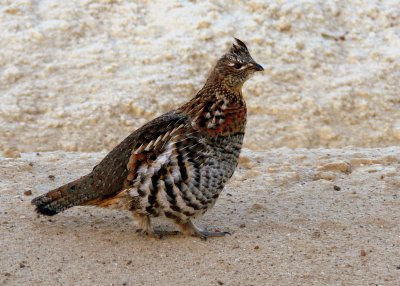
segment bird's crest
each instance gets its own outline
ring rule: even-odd
[[[250,54],[249,53],[248,49],[244,42],[234,37],[235,41],[235,42],[232,46],[230,50],[230,53],[237,54],[243,53],[248,54]]]
[[[235,61],[244,62],[251,59],[251,56],[249,52],[247,47],[244,42],[234,37],[235,41],[227,54],[228,58]]]

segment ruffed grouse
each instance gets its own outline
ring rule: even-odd
[[[115,207],[130,210],[137,221],[143,234],[153,235],[161,232],[151,229],[150,217],[164,216],[174,221],[184,234],[204,238],[212,236],[224,236],[226,232],[212,232],[198,229],[190,220],[203,214],[214,205],[225,184],[233,174],[238,162],[246,126],[246,106],[242,94],[242,85],[255,71],[263,71],[263,67],[253,60],[246,46],[242,41],[235,38],[235,42],[227,53],[218,60],[204,86],[193,99],[182,106],[151,121],[135,131],[117,146],[95,167],[91,173],[36,198],[31,201],[36,207],[38,212],[47,215],[54,215],[71,207],[79,205],[94,205],[102,207]]]

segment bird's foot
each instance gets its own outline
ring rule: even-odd
[[[161,239],[162,237],[161,235],[157,233],[152,230],[141,229],[137,229],[136,232],[137,233],[140,235],[145,236],[151,238],[157,239]]]
[[[138,234],[153,238],[159,239],[162,237],[154,231],[151,225],[151,221],[149,216],[138,213],[134,211],[132,212],[135,219],[139,226],[139,227],[136,231]]]
[[[154,234],[160,236],[158,237],[163,238],[165,236],[173,236],[181,234],[181,232],[176,230],[166,230],[154,229],[153,232]]]
[[[191,235],[198,237],[204,240],[207,240],[207,238],[212,237],[223,237],[227,235],[231,235],[231,233],[226,231],[214,231],[200,230],[196,233]]]
[[[197,228],[190,220],[183,223],[181,222],[176,222],[176,223],[184,234],[189,235],[196,237],[198,237],[204,240],[205,240],[210,237],[223,237],[227,235],[231,235],[231,233],[226,231],[212,231],[204,230]]]
[[[180,231],[164,230],[155,229],[153,230],[149,230],[137,229],[139,230],[135,231],[141,235],[144,235],[153,238],[158,239],[162,239],[166,236],[173,236],[181,234],[181,232]]]

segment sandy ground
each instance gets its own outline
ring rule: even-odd
[[[398,0],[345,1],[321,0],[297,1],[147,1],[77,0],[73,1],[21,0],[2,0],[0,8],[0,150],[16,149],[22,152],[64,150],[69,151],[108,151],[127,135],[150,119],[180,105],[192,97],[200,89],[216,59],[226,51],[234,35],[246,41],[255,59],[265,67],[266,71],[246,84],[245,93],[249,109],[248,135],[245,139],[245,146],[253,150],[286,146],[293,148],[341,147],[350,145],[364,147],[397,145],[400,139],[400,84],[400,10]]]
[[[232,231],[231,237],[204,240],[175,236],[157,240],[138,236],[129,213],[89,207],[77,207],[51,218],[36,216],[30,203],[32,197],[82,175],[103,157],[104,153],[25,153],[18,159],[0,159],[2,178],[0,182],[1,194],[0,229],[0,284],[5,285],[364,285],[400,285],[400,203],[399,198],[400,176],[400,147],[374,149],[291,150],[284,148],[263,152],[244,150],[238,170],[213,209],[196,223],[200,226]],[[156,227],[172,229],[173,225],[157,220]],[[32,195],[24,195],[28,191],[32,191]]]

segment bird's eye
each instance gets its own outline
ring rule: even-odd
[[[238,62],[234,64],[234,68],[236,69],[240,69],[243,65],[244,64]]]

